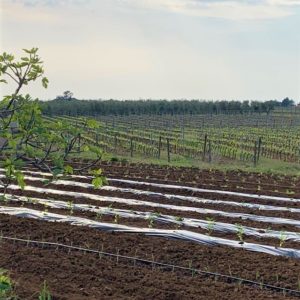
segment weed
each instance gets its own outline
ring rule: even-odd
[[[45,280],[42,287],[42,288],[40,292],[38,300],[51,300],[52,298],[46,282]]]
[[[13,284],[10,278],[7,274],[7,271],[2,269],[0,269],[0,299],[13,299]]]

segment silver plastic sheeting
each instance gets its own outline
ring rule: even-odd
[[[262,210],[271,211],[286,211],[294,213],[300,213],[300,208],[287,207],[267,205],[250,203],[244,202],[240,202],[220,200],[215,200],[202,198],[191,196],[185,196],[172,194],[168,194],[156,192],[146,191],[135,189],[127,188],[123,188],[111,186],[104,186],[100,188],[108,191],[118,191],[126,193],[130,193],[138,195],[152,196],[157,197],[161,197],[165,198],[169,200],[180,200],[198,203],[205,204],[218,204],[228,206],[242,207],[246,208]]]
[[[145,191],[136,189],[116,187],[112,186],[104,186],[100,188],[103,190],[123,192],[138,195],[161,197],[165,198],[169,200],[180,200],[198,203],[205,204],[214,204],[232,206],[245,208],[262,210],[271,211],[287,211],[293,213],[300,213],[300,208],[281,207],[269,205],[256,204],[250,203],[229,201],[217,200],[206,199],[190,196],[186,196],[170,194],[166,194],[157,192]],[[74,186],[85,188],[94,188],[93,184],[79,182],[75,181],[63,180],[58,179],[50,183],[55,185]],[[43,182],[44,178],[39,177],[25,176],[25,179],[32,181]],[[5,176],[0,174],[0,178],[3,178]]]
[[[143,185],[162,188],[175,189],[187,190],[188,191],[204,193],[211,193],[236,196],[251,198],[255,198],[267,200],[282,201],[297,203],[300,203],[300,199],[289,198],[287,197],[282,197],[263,195],[244,193],[228,191],[218,190],[214,190],[198,188],[187,186],[164,184],[145,182],[129,180],[119,179],[110,179],[109,177],[108,181],[111,182],[116,182],[125,183],[133,185]]]
[[[209,236],[184,230],[165,230],[144,228],[140,228],[123,225],[99,222],[83,218],[76,217],[43,212],[26,208],[6,207],[0,206],[0,213],[18,217],[29,218],[46,221],[53,222],[68,223],[72,225],[82,226],[86,226],[106,231],[111,231],[133,233],[140,233],[151,236],[156,236],[177,239],[184,240],[200,244],[211,246],[225,246],[268,254],[272,255],[290,257],[288,258],[300,259],[300,250],[289,248],[277,248],[272,246],[250,243],[245,242],[242,244],[238,241],[230,240],[217,237]]]
[[[300,228],[300,221],[298,220],[283,218],[262,216],[251,214],[236,213],[226,212],[216,210],[193,207],[185,206],[179,206],[164,204],[153,202],[122,198],[115,197],[103,196],[87,193],[83,193],[68,191],[63,191],[52,189],[42,188],[30,186],[25,186],[25,190],[45,194],[51,194],[60,195],[77,198],[82,198],[99,201],[106,202],[113,202],[131,205],[135,205],[144,206],[164,208],[164,209],[181,211],[190,212],[195,212],[201,214],[209,214],[216,215],[233,218],[240,218],[245,220],[249,220],[268,223],[279,224],[291,225]],[[8,189],[15,190],[20,190],[20,187],[16,185],[10,185]]]
[[[54,200],[49,200],[37,198],[31,198],[20,196],[6,195],[6,199],[10,201],[19,201],[29,203],[36,203],[44,205],[48,207],[60,209],[73,210],[88,211],[103,215],[117,215],[123,218],[137,218],[147,220],[153,219],[158,222],[165,223],[169,223],[186,226],[200,228],[207,230],[235,234],[240,230],[237,226],[232,224],[191,218],[185,218],[179,219],[175,216],[160,214],[155,214],[151,212],[145,212],[111,208],[109,207],[98,207],[91,205],[85,204],[69,203],[64,201]],[[300,233],[294,232],[285,232],[242,226],[245,235],[263,238],[272,238],[296,241],[296,242],[300,242]]]
[[[300,203],[300,199],[285,197],[262,195],[247,193],[236,192],[220,190],[206,189],[198,188],[187,186],[175,185],[167,184],[163,184],[131,180],[110,178],[107,178],[108,181],[112,183],[114,182],[127,183],[133,185],[143,185],[157,187],[161,188],[176,189],[186,190],[188,191],[204,193],[211,193],[236,196],[251,198],[255,198],[267,200],[282,201],[297,203]],[[32,171],[24,171],[25,174],[32,174],[48,176],[52,176],[52,174],[48,173]],[[70,175],[71,178],[93,178],[90,176],[74,175]],[[5,170],[0,168],[0,172]]]

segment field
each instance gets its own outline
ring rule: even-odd
[[[121,116],[103,116],[98,118],[97,128],[85,133],[82,139],[101,147],[106,152],[114,156],[137,162],[142,160],[154,163],[206,167],[240,168],[248,170],[269,171],[278,171],[283,173],[290,169],[290,173],[300,172],[297,166],[300,161],[300,137],[299,133],[300,123],[299,109],[291,110],[286,109],[281,111],[275,111],[269,114],[227,115],[183,115],[141,116],[137,115]],[[83,122],[80,118],[65,116],[46,119],[50,122],[60,121],[66,124],[71,123],[80,127]]]
[[[41,286],[46,281],[54,299],[228,299],[234,297],[238,299],[296,299],[300,294],[300,179],[295,176],[250,173],[239,171],[200,170],[196,168],[163,167],[156,165],[130,164],[115,162],[103,162],[99,165],[108,179],[108,185],[95,190],[88,173],[70,176],[53,182],[48,181],[50,174],[42,173],[31,166],[24,171],[27,186],[22,190],[15,184],[9,186],[8,193],[0,206],[1,256],[1,266],[9,271],[16,286],[16,292],[21,299],[36,299]],[[81,159],[70,162],[73,166],[84,166],[87,162]]]

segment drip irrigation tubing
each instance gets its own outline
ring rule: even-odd
[[[192,276],[197,275],[195,274],[210,276],[208,277],[221,278],[227,280],[227,282],[235,282],[246,285],[255,286],[262,288],[295,296],[300,297],[300,290],[297,290],[286,288],[276,286],[238,277],[214,272],[205,271],[197,269],[191,267],[187,267],[166,263],[158,262],[153,260],[149,260],[135,257],[123,255],[91,249],[70,245],[59,243],[26,239],[4,236],[3,237],[1,233],[0,238],[0,242],[3,240],[25,243],[29,246],[29,244],[34,244],[37,246],[52,246],[57,248],[64,248],[69,250],[69,252],[72,250],[79,251],[97,254],[101,257],[103,256],[114,257],[119,261],[120,258],[133,261],[135,266],[136,262],[138,262],[142,264],[161,267],[168,268],[173,271],[178,270],[191,272]]]

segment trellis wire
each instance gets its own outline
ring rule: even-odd
[[[24,239],[13,237],[3,236],[1,233],[0,237],[0,241],[7,240],[17,242],[22,242],[27,244],[27,246],[30,244],[35,244],[38,246],[53,246],[59,249],[59,247],[69,249],[69,254],[71,250],[87,252],[97,254],[100,256],[116,257],[118,262],[120,258],[128,260],[132,260],[136,266],[136,262],[139,262],[148,265],[161,267],[165,267],[170,268],[173,272],[174,270],[189,271],[193,277],[196,273],[209,276],[212,276],[216,278],[221,278],[225,279],[230,282],[231,281],[237,282],[240,284],[250,285],[275,291],[297,296],[300,296],[300,290],[297,290],[279,287],[261,282],[254,281],[234,276],[213,272],[205,271],[198,269],[176,265],[167,263],[157,262],[153,260],[149,260],[125,255],[120,255],[118,250],[118,254],[103,251],[103,246],[102,251],[75,246],[52,242]]]

